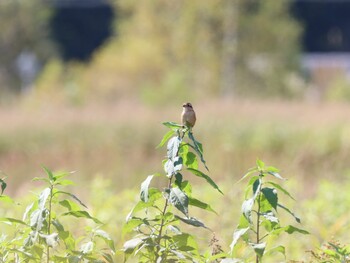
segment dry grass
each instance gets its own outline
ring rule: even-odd
[[[116,191],[128,187],[137,187],[143,176],[161,170],[160,160],[164,157],[164,150],[154,150],[167,128],[160,126],[162,121],[178,121],[181,109],[178,105],[162,106],[160,109],[154,106],[146,106],[133,100],[124,100],[112,105],[93,105],[77,107],[46,107],[1,109],[0,114],[1,129],[0,134],[0,169],[8,175],[9,189],[13,192],[22,192],[33,177],[41,174],[41,164],[56,169],[75,170],[77,179],[87,181],[90,177],[99,176],[111,177],[116,183]],[[350,119],[350,106],[343,104],[310,104],[301,102],[238,100],[223,99],[199,101],[193,103],[197,112],[198,118],[195,134],[198,140],[202,141],[206,150],[205,154],[213,177],[218,180],[232,177],[236,180],[252,165],[257,157],[282,168],[287,177],[296,176],[308,183],[310,178],[330,176],[340,178],[340,174],[347,171],[346,161],[350,152],[350,138],[348,134]]]

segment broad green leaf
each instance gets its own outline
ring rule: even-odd
[[[176,173],[175,176],[175,185],[177,185],[180,189],[181,187],[183,178],[182,174],[178,173]]]
[[[252,189],[253,187],[253,193],[254,199],[256,199],[258,195],[259,195],[261,190],[262,182],[260,177],[258,177],[258,179],[254,181],[253,185]]]
[[[292,199],[295,200],[291,194],[285,189],[280,185],[276,183],[272,182],[266,182],[267,184],[271,184],[273,186],[277,189],[279,190],[288,196]]]
[[[197,176],[205,179],[211,186],[217,190],[222,194],[223,194],[223,193],[216,184],[209,176],[198,170],[192,168],[188,168],[186,169],[192,173]]]
[[[189,130],[188,135],[189,137],[192,141],[194,145],[192,146],[199,156],[201,160],[201,161],[207,170],[208,171],[209,171],[208,166],[207,168],[206,161],[204,160],[202,144],[195,139],[192,132],[190,131]]]
[[[240,237],[241,237],[246,234],[246,233],[250,228],[248,227],[246,228],[244,228],[236,229],[234,233],[233,234],[233,239],[231,245],[230,243],[231,254],[232,252]]]
[[[251,214],[254,204],[254,198],[250,198],[250,199],[244,201],[242,205],[242,212],[244,216],[248,221],[250,223],[252,223]]]
[[[2,179],[0,179],[1,192],[0,195],[2,195],[7,186],[6,182]]]
[[[239,183],[246,178],[255,173],[259,171],[258,170],[257,167],[252,167],[254,168],[250,168],[246,174],[238,181],[237,180],[236,184]]]
[[[257,158],[256,164],[259,171],[260,171],[264,170],[265,166],[265,163],[262,161],[258,159]]]
[[[48,176],[49,180],[52,182],[54,182],[56,179],[51,170],[50,170],[46,167],[44,166],[42,167]]]
[[[130,240],[129,240],[124,243],[123,248],[124,252],[128,254],[131,254],[142,242],[143,244],[143,239],[139,238],[135,238]]]
[[[149,195],[148,194],[149,186],[153,178],[153,175],[149,175],[142,183],[141,186],[140,195],[140,199],[144,202],[148,202]]]
[[[136,228],[142,225],[149,225],[149,221],[148,223],[147,219],[144,219],[136,217],[132,217],[123,225],[122,234],[124,235],[132,231]]]
[[[277,204],[278,206],[288,212],[289,214],[293,216],[296,221],[296,222],[301,223],[301,221],[299,217],[298,217],[286,207],[280,204]]]
[[[203,223],[197,219],[193,217],[183,218],[176,215],[175,214],[175,218],[176,218],[189,225],[197,227],[202,227],[208,229],[210,229],[203,224],[205,223]]]
[[[162,194],[158,189],[154,188],[150,188],[149,191],[149,197],[148,202],[144,202],[140,200],[132,209],[129,213],[126,218],[126,222],[127,221],[131,218],[132,214],[133,214],[146,208],[153,207],[154,202],[163,196],[162,195]]]
[[[214,211],[210,205],[199,200],[191,197],[189,197],[189,205],[194,206],[208,211],[215,212],[213,213],[217,214],[215,210]]]
[[[76,203],[71,201],[67,199],[60,201],[59,204],[64,207],[68,209],[68,211],[75,211],[80,210],[81,207],[77,204]]]
[[[176,250],[185,251],[191,251],[195,253],[197,250],[198,252],[198,246],[193,236],[187,233],[181,233],[183,234],[175,235],[172,238],[173,241],[176,245],[178,249]]]
[[[63,186],[74,185],[74,182],[70,180],[66,179],[62,180],[61,180],[56,184]]]
[[[96,218],[91,216],[87,211],[71,211],[64,213],[63,216],[73,216],[79,218],[84,218],[93,220],[95,223],[100,224],[104,224],[101,221]]]
[[[79,203],[81,205],[86,208],[88,207],[75,195],[68,192],[62,191],[58,191],[54,193],[56,194],[54,195],[59,194],[64,194],[69,196]]]
[[[275,210],[277,209],[278,199],[277,193],[276,189],[272,188],[264,187],[266,188],[261,189],[261,191],[264,195],[265,197],[271,205]]]
[[[182,141],[180,137],[176,136],[174,136],[168,141],[167,148],[167,156],[170,160],[174,161],[175,157],[179,156],[178,155],[179,147]]]
[[[257,244],[251,243],[251,245],[253,248],[255,252],[258,256],[261,259],[264,253],[266,247],[266,243],[264,242],[265,243],[261,243]]]
[[[180,128],[183,128],[183,125],[178,124],[174,122],[163,122],[162,124],[171,129],[175,131],[176,131]]]
[[[195,154],[191,152],[187,152],[184,156],[184,162],[187,167],[190,168],[198,169],[198,163],[197,158]]]
[[[174,130],[171,130],[167,132],[164,136],[159,144],[156,148],[160,148],[160,147],[164,146],[164,145],[174,134],[175,133]]]
[[[172,205],[173,205],[180,211],[187,216],[188,216],[188,208],[189,200],[186,194],[183,192],[178,188],[171,188],[170,191],[169,196],[169,200]]]
[[[291,225],[287,225],[289,226],[284,227],[284,231],[289,234],[292,234],[296,232],[302,234],[309,234],[309,232],[305,230],[295,227]]]
[[[281,253],[284,257],[285,258],[286,258],[285,251],[285,247],[280,245],[280,246],[275,247],[270,249],[267,251],[266,250],[266,254]]]
[[[42,230],[43,224],[46,218],[49,213],[49,212],[47,209],[43,208],[38,208],[31,213],[30,218],[30,226],[38,231]]]

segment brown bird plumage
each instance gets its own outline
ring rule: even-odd
[[[181,117],[181,120],[183,125],[188,127],[191,128],[195,125],[196,119],[196,115],[194,110],[191,104],[192,103],[185,103],[182,105],[183,109]]]

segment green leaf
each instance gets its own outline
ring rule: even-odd
[[[199,200],[191,197],[189,197],[189,205],[194,206],[208,211],[215,212],[213,213],[217,214],[215,210],[214,211],[210,205]]]
[[[67,199],[60,201],[59,204],[64,207],[68,209],[68,211],[72,211],[76,210],[74,211],[80,210],[81,207],[77,204],[76,203],[71,201]]]
[[[284,194],[288,196],[292,199],[295,200],[291,194],[285,189],[280,185],[276,183],[272,182],[266,182],[267,184],[271,184],[273,186],[277,189],[284,193]]]
[[[122,234],[124,235],[132,231],[136,228],[142,225],[149,225],[148,221],[145,219],[140,218],[136,217],[132,217],[123,225]]]
[[[207,170],[208,171],[209,171],[208,167],[207,167],[205,159],[204,161],[203,153],[202,144],[197,141],[194,137],[192,132],[189,131],[188,134],[189,137],[192,141],[194,145],[192,146],[199,156],[201,160],[201,161]]]
[[[169,178],[181,170],[182,168],[183,161],[181,157],[177,156],[173,159],[174,160],[168,159],[164,166],[164,169],[167,174],[168,179]]]
[[[182,141],[180,137],[176,136],[174,136],[168,141],[167,148],[167,156],[170,160],[174,161],[175,157],[179,156],[178,155],[179,147]]]
[[[174,205],[177,209],[187,216],[188,216],[188,208],[189,200],[186,194],[183,192],[178,188],[171,188],[170,191],[169,195],[169,199],[170,203]]]
[[[197,219],[193,217],[191,217],[183,218],[176,215],[175,214],[175,218],[176,218],[189,225],[197,227],[202,227],[208,229],[210,229],[203,224],[205,223],[203,223]]]
[[[301,223],[301,221],[299,217],[298,217],[286,207],[280,204],[277,204],[278,206],[286,211],[291,215],[293,216],[295,220],[299,223]]]
[[[175,133],[174,130],[171,130],[167,132],[164,136],[159,144],[156,148],[160,148],[160,147],[164,146],[164,145],[174,134]]]
[[[41,193],[39,196],[38,203],[39,208],[42,209],[44,208],[47,200],[51,193],[51,189],[49,188],[45,188]]]
[[[180,233],[182,234],[174,235],[172,238],[172,240],[176,245],[177,250],[182,251],[192,251],[192,253],[196,253],[197,250],[198,252],[198,246],[193,236],[187,233]]]
[[[269,172],[267,173],[281,180],[286,180],[286,179],[282,177],[279,173],[275,172]]]
[[[233,239],[231,244],[230,245],[231,252],[232,254],[233,250],[239,239],[240,238],[244,235],[246,234],[246,233],[250,228],[248,227],[246,228],[242,228],[236,229],[233,235]]]
[[[0,195],[0,201],[8,203],[12,203],[13,204],[14,203],[13,199],[6,195]]]
[[[198,170],[192,168],[188,168],[186,169],[192,173],[197,176],[205,179],[213,188],[217,190],[222,194],[223,194],[223,193],[216,184],[209,176]]]
[[[292,234],[296,232],[302,234],[309,234],[309,232],[305,230],[295,227],[291,225],[287,225],[289,226],[284,227],[284,231],[289,234]]]
[[[162,124],[171,129],[175,131],[176,131],[180,128],[183,128],[183,125],[178,124],[174,122],[163,122]]]
[[[273,212],[269,211],[268,212],[262,213],[260,214],[269,221],[273,223],[279,223],[279,219],[275,216]]]
[[[258,159],[257,158],[256,164],[259,171],[260,171],[264,170],[265,166],[265,163],[262,161]]]
[[[144,202],[148,202],[148,198],[149,198],[148,192],[149,186],[153,178],[153,175],[149,175],[142,183],[141,186],[140,195],[140,199]]]
[[[278,199],[277,193],[276,189],[272,188],[264,187],[266,188],[261,189],[261,191],[264,195],[268,201],[275,210],[277,209]]]
[[[73,216],[79,218],[84,218],[93,220],[95,223],[100,224],[104,224],[101,221],[96,218],[91,216],[87,211],[71,211],[64,213],[63,216]]]
[[[54,193],[57,194],[64,194],[69,196],[79,203],[81,205],[86,208],[88,207],[75,195],[71,193],[63,191],[58,191]]]
[[[242,205],[242,212],[244,216],[248,221],[250,223],[252,223],[251,214],[254,204],[255,199],[254,198],[250,198],[250,199],[244,201]]]
[[[239,183],[246,178],[255,173],[259,171],[258,170],[257,167],[252,167],[254,168],[250,168],[246,174],[238,181],[237,180],[236,184]]]
[[[143,243],[143,239],[139,238],[135,238],[130,240],[129,240],[124,243],[123,248],[124,252],[128,254],[134,253],[133,252],[141,243]]]
[[[182,174],[178,173],[176,173],[175,176],[175,185],[177,185],[180,189],[181,187],[183,178]]]
[[[110,249],[114,252],[115,252],[115,250],[114,243],[112,239],[107,232],[100,229],[98,229],[94,232],[95,236],[102,238],[106,243]]]
[[[266,243],[264,242],[265,243],[261,243],[257,244],[251,243],[251,245],[253,248],[255,252],[258,256],[261,259],[264,253],[266,247]]]
[[[285,247],[280,245],[280,246],[275,247],[270,249],[267,251],[266,250],[266,254],[272,254],[278,252],[276,253],[281,253],[284,257],[285,258],[286,258],[285,251]]]
[[[6,182],[2,179],[0,179],[1,192],[0,195],[2,195],[7,186]]]
[[[0,218],[0,222],[2,222],[10,225],[15,224],[21,224],[27,226],[29,226],[23,221],[18,219],[6,217],[7,218]]]
[[[47,167],[44,166],[42,167],[48,176],[49,180],[52,182],[54,182],[56,179],[53,174],[52,171],[47,168]]]

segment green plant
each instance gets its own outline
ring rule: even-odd
[[[327,263],[334,263],[338,262],[341,263],[345,263],[350,262],[350,245],[343,245],[339,243],[341,242],[335,241],[331,241],[324,245],[320,250],[316,252],[314,251],[310,251],[313,257],[314,259],[315,257],[316,262]]]
[[[206,256],[201,255],[194,236],[180,229],[179,225],[182,223],[192,226],[208,229],[202,222],[194,217],[190,216],[189,207],[194,206],[209,211],[214,212],[210,205],[192,196],[192,187],[185,172],[189,173],[204,179],[215,189],[222,193],[220,189],[208,175],[198,169],[198,157],[208,171],[203,155],[203,151],[202,144],[195,139],[192,130],[175,123],[167,122],[163,124],[171,130],[166,133],[159,145],[161,147],[167,143],[167,157],[163,162],[165,174],[156,174],[148,176],[141,184],[140,201],[136,204],[127,217],[127,221],[123,229],[123,233],[135,232],[137,234],[133,238],[125,242],[123,250],[127,259],[131,255],[137,257],[139,262],[195,262],[206,261],[205,257],[210,258],[210,255]],[[154,177],[161,177],[166,178],[167,184],[163,190],[154,187],[150,187],[151,182]],[[190,142],[185,141],[186,137]]]
[[[281,177],[277,168],[271,166],[267,167],[261,160],[257,160],[256,166],[250,169],[247,174],[243,176],[242,180],[249,177],[250,179],[245,190],[245,200],[242,205],[242,213],[238,226],[233,235],[233,240],[230,246],[230,256],[234,257],[236,248],[239,240],[243,240],[245,244],[252,248],[255,253],[255,262],[261,262],[264,255],[276,252],[282,253],[285,257],[285,247],[281,245],[276,245],[272,248],[267,248],[268,239],[274,237],[278,236],[283,232],[290,234],[296,233],[307,234],[309,232],[291,225],[281,226],[278,214],[278,209],[284,210],[294,218],[300,224],[300,219],[288,208],[280,203],[278,191],[293,199],[289,192],[279,184],[266,178],[269,177],[284,181],[285,179]],[[232,261],[227,260],[224,262],[241,262],[237,259],[232,259]],[[252,197],[248,198],[249,194]]]
[[[14,237],[9,241],[4,234],[0,240],[0,262],[97,262],[113,262],[112,256],[115,250],[113,241],[106,232],[101,229],[102,223],[96,218],[92,216],[86,211],[86,207],[74,194],[60,189],[74,183],[65,177],[70,173],[53,173],[49,169],[44,168],[48,178],[35,178],[34,181],[43,181],[48,185],[39,195],[36,201],[27,206],[22,219],[10,218],[2,218],[1,221],[14,226]],[[85,229],[85,234],[78,237],[74,235],[80,225],[79,222],[75,223],[75,229],[68,230],[64,223],[67,217],[71,220],[74,218],[84,218],[92,221],[98,225],[94,227],[88,226]],[[4,184],[2,179],[1,184],[4,190]],[[107,244],[102,246],[100,242]]]

